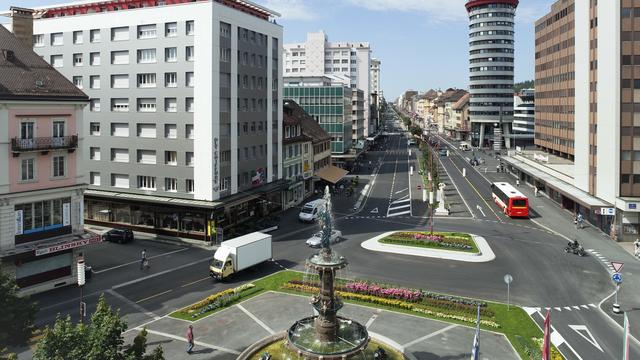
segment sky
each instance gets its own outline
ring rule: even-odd
[[[372,49],[372,56],[381,60],[381,84],[386,100],[393,100],[407,89],[420,90],[454,87],[468,89],[468,19],[464,5],[467,0],[252,0],[278,12],[283,16],[276,21],[284,27],[284,42],[304,42],[307,32],[325,31],[330,41],[369,42]],[[534,76],[534,21],[546,14],[555,0],[520,0],[516,15],[515,81],[531,80]],[[8,9],[10,5],[29,7],[71,2],[70,0],[0,0],[0,9]]]

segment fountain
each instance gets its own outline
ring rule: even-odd
[[[306,269],[318,272],[320,292],[310,299],[316,315],[299,320],[287,330],[287,346],[292,350],[307,359],[345,359],[360,354],[369,342],[369,337],[366,327],[355,321],[341,317],[337,315],[343,304],[340,298],[334,293],[334,282],[336,271],[345,268],[348,264],[346,259],[332,251],[330,240],[333,227],[331,211],[331,200],[328,186],[326,187],[324,195],[326,206],[320,217],[322,229],[321,250],[316,254],[311,255],[306,261]]]

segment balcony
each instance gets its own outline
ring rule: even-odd
[[[73,136],[55,137],[38,137],[30,139],[13,138],[11,142],[12,148],[12,152],[15,154],[23,152],[34,152],[39,151],[46,152],[52,150],[69,149],[69,152],[73,152],[78,146],[78,135],[71,135]]]

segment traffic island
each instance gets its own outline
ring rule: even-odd
[[[366,249],[372,251],[386,252],[404,255],[418,256],[458,261],[473,262],[487,262],[495,259],[495,255],[486,240],[482,237],[474,234],[445,232],[435,232],[432,234],[428,232],[414,231],[401,231],[397,232],[387,232],[365,241],[360,245]]]

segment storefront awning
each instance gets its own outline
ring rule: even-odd
[[[173,198],[139,194],[125,193],[97,190],[85,190],[85,196],[104,198],[113,200],[116,199],[145,202],[160,204],[180,206],[204,208],[212,209],[220,205],[221,203],[217,201]]]
[[[224,202],[224,206],[228,209],[234,206],[256,199],[260,198],[260,194],[248,194],[236,199]]]
[[[335,166],[330,165],[330,166],[324,168],[318,171],[317,176],[324,180],[334,184],[341,180],[349,172]]]

